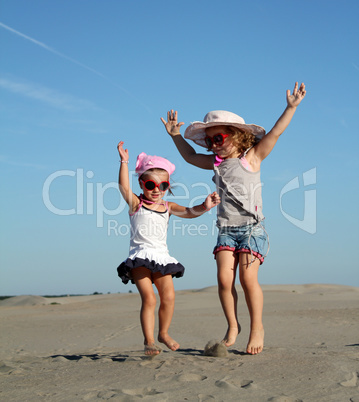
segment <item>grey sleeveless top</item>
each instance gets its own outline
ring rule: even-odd
[[[244,226],[262,221],[264,218],[262,211],[262,197],[261,192],[262,184],[260,178],[260,171],[256,172],[249,171],[242,166],[239,158],[230,158],[222,161],[219,166],[214,166],[214,174],[213,180],[217,188],[217,192],[221,198],[221,202],[217,208],[217,227],[234,226]]]

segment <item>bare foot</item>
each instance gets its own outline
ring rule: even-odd
[[[178,349],[179,349],[180,345],[167,334],[167,335],[160,336],[162,335],[158,335],[158,341],[165,344],[170,350],[175,351]]]
[[[233,345],[235,342],[238,335],[241,331],[241,327],[239,323],[237,327],[228,327],[227,331],[224,338],[223,337],[222,343],[224,343],[224,345],[228,347]]]
[[[247,347],[247,353],[252,355],[261,353],[262,352],[264,343],[264,328],[256,330],[251,330],[251,331]]]
[[[154,343],[150,343],[152,344],[145,344],[145,349],[144,347],[145,355],[152,356],[158,355],[161,351],[162,349]]]

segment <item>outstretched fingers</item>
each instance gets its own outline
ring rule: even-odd
[[[295,82],[295,85],[293,91],[293,95],[296,95],[298,90],[298,82]]]
[[[161,120],[165,127],[167,131],[170,135],[176,135],[180,133],[180,127],[185,124],[183,123],[185,122],[179,122],[178,124],[178,113],[172,109],[171,110],[167,112],[167,121],[165,121],[161,116]]]
[[[302,82],[301,85],[299,89],[299,93],[300,93],[302,97],[304,97],[306,93],[305,86],[304,82],[303,84]]]
[[[174,111],[172,108],[169,112],[168,110],[167,117],[168,121],[173,121],[177,122],[177,111]]]
[[[295,84],[292,94],[289,89],[288,91],[287,89],[287,102],[289,106],[293,107],[297,107],[303,99],[306,93],[305,86],[303,82],[298,88],[298,82],[295,82]]]
[[[305,88],[305,84],[303,82],[298,89],[298,82],[296,82],[294,87],[293,94],[296,97],[301,97],[301,98],[305,96],[306,92]]]

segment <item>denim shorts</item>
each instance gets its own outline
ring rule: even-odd
[[[223,227],[219,229],[219,231],[216,245],[213,252],[216,259],[216,253],[223,250],[229,250],[235,253],[251,253],[260,260],[260,264],[264,262],[264,257],[267,252],[268,248],[266,245],[268,236],[264,228],[263,222],[259,224],[254,224],[238,227]]]

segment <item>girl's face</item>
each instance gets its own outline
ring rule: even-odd
[[[155,203],[162,199],[165,194],[167,190],[161,190],[167,186],[166,182],[169,182],[169,177],[168,172],[164,171],[149,172],[145,172],[142,176],[139,183],[144,195],[146,199]],[[149,189],[145,187],[153,187],[153,182],[157,185],[153,189],[149,190]],[[150,180],[151,181],[146,186],[145,182]]]
[[[221,158],[223,159],[230,158],[234,158],[239,156],[238,149],[234,145],[232,141],[232,134],[228,131],[226,126],[215,126],[206,129],[206,134],[212,141],[212,146],[211,150]],[[213,138],[219,134],[224,134],[223,144],[217,146]]]

